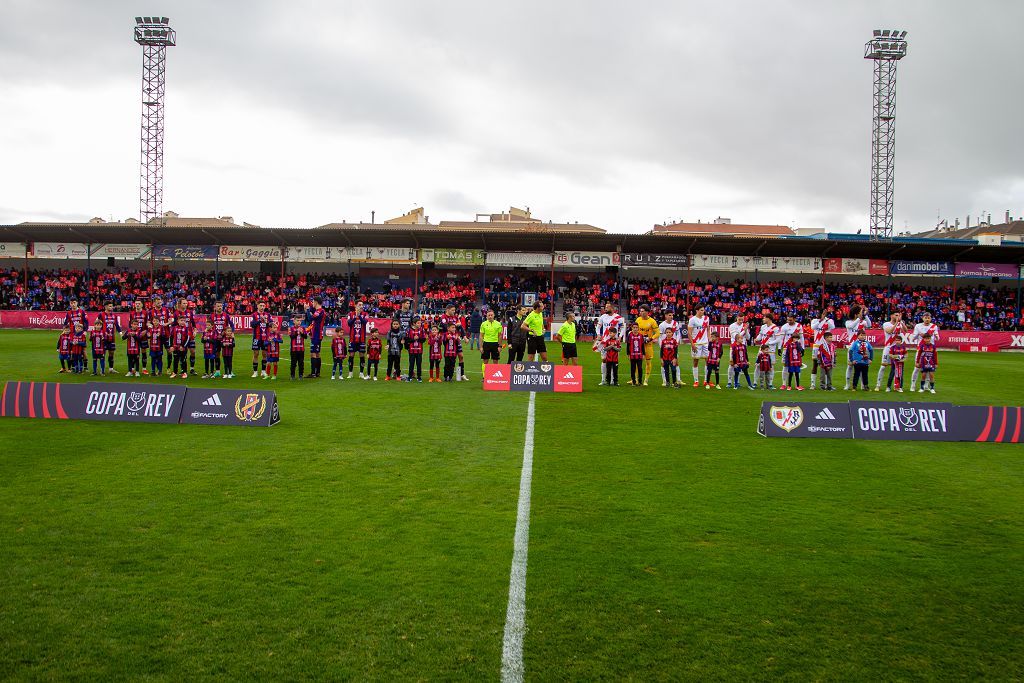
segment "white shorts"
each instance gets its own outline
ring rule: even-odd
[[[881,356],[881,364],[884,366],[889,366],[891,363],[890,355],[890,351],[888,347],[884,347]]]
[[[820,345],[815,344],[813,345],[812,346],[812,360],[817,360],[818,358],[819,353]]]
[[[696,359],[703,358],[707,358],[709,354],[708,344],[698,344],[696,345],[691,345],[691,358]]]

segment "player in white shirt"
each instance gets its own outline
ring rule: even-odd
[[[672,337],[678,342],[682,342],[682,328],[679,322],[674,319],[674,312],[670,310],[665,312],[665,318],[659,325],[659,334],[658,341]],[[665,386],[669,383],[665,373],[665,368],[661,367],[663,386]]]
[[[729,325],[728,329],[730,344],[734,343],[740,338],[743,344],[749,345],[750,341],[750,327],[746,320],[746,315],[738,312],[733,323]],[[731,358],[731,352],[730,354],[729,368],[727,378],[727,384],[726,388],[732,388],[733,372]]]
[[[602,361],[600,365],[601,369],[601,385],[605,385],[604,374],[605,349],[603,341],[610,336],[619,337],[621,340],[625,335],[625,322],[614,305],[608,301],[605,306],[605,312],[599,317],[595,331],[595,341],[593,347],[594,350],[600,353]]]
[[[819,366],[818,355],[819,348],[824,339],[824,335],[835,329],[835,323],[833,319],[828,316],[828,311],[823,311],[819,318],[813,318],[811,322],[812,338],[812,370],[810,382],[810,386],[813,391],[816,385],[816,378]]]
[[[762,319],[762,324],[759,329],[754,341],[755,345],[760,346],[767,346],[772,364],[771,377],[768,378],[767,386],[773,386],[774,382],[774,363],[776,352],[780,348],[781,332],[779,326],[775,325],[771,316],[766,314]],[[755,384],[760,387],[759,383],[763,376],[761,370],[755,366]]]
[[[696,309],[695,314],[689,320],[687,326],[688,333],[691,344],[691,355],[693,362],[693,371],[694,387],[700,386],[699,359],[708,357],[708,346],[710,339],[710,320],[705,314],[705,307],[701,306]]]
[[[883,349],[881,359],[881,364],[877,376],[875,390],[877,392],[881,390],[881,385],[884,379],[886,372],[891,364],[890,353],[890,346],[900,340],[903,340],[908,332],[908,329],[902,319],[902,315],[899,311],[891,314],[890,321],[883,323],[882,327],[884,335]]]
[[[856,339],[860,332],[869,329],[871,325],[871,321],[864,307],[857,305],[851,307],[849,319],[845,322],[845,326],[847,333],[847,358],[846,381],[845,390],[849,390],[851,383],[854,368],[850,358],[850,353],[853,341]]]
[[[937,346],[940,332],[938,326],[932,322],[932,315],[927,311],[922,314],[922,321],[916,324],[913,329],[911,342],[915,347],[919,346],[923,338],[926,333],[931,334],[931,342]],[[915,363],[914,369],[909,387],[909,391],[913,392],[918,391],[919,387],[918,385],[919,371]],[[932,388],[934,391],[934,382],[931,382]],[[925,391],[921,387],[920,391]]]

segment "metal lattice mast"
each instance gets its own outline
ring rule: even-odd
[[[164,105],[166,87],[166,48],[176,45],[176,33],[169,26],[169,19],[165,17],[135,17],[134,39],[143,49],[142,108],[140,177],[140,220],[144,223],[162,214],[163,189]]]
[[[895,118],[897,62],[907,54],[906,31],[892,30],[874,30],[872,39],[865,46],[865,59],[874,60],[873,113],[870,217],[869,232],[872,240],[892,239],[893,234],[894,163],[895,159]]]

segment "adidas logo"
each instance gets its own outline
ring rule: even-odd
[[[492,376],[492,379],[503,379],[504,377],[503,372],[499,370],[495,372],[494,372]]]
[[[563,379],[575,379],[575,378],[574,374],[570,371],[568,373],[567,371],[563,377]]]
[[[211,406],[221,406],[222,404],[218,394],[215,393],[209,398],[202,402],[202,405]]]
[[[822,420],[837,420],[836,416],[833,414],[829,408],[825,408],[815,415],[815,419]]]

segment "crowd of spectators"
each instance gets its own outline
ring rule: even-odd
[[[467,314],[478,304],[478,289],[476,283],[467,277],[457,279],[433,280],[426,280],[419,286],[419,296],[418,312],[422,315],[434,315],[443,313],[447,306],[454,305],[460,315]]]
[[[607,301],[618,305],[622,313],[634,318],[645,304],[659,320],[668,309],[683,317],[703,305],[714,322],[724,324],[739,312],[758,317],[767,310],[778,318],[791,313],[802,319],[810,319],[825,309],[840,323],[855,305],[867,307],[870,316],[879,323],[897,310],[913,321],[926,309],[942,328],[1006,331],[1022,328],[1016,288],[980,284],[953,288],[952,284],[926,287],[904,280],[875,285],[809,282],[685,282],[663,279],[618,279],[612,276],[560,274],[553,291],[548,278],[541,274],[507,274],[490,277],[481,288],[469,277],[423,281],[414,294],[413,288],[393,288],[385,283],[381,291],[360,289],[358,277],[342,273],[274,274],[230,271],[221,273],[162,270],[154,271],[152,284],[149,270],[84,271],[79,269],[28,271],[0,269],[0,309],[65,310],[70,299],[77,299],[86,310],[97,310],[111,302],[117,311],[128,311],[135,300],[160,295],[166,302],[183,298],[192,303],[198,313],[209,313],[214,302],[222,299],[229,314],[250,314],[258,301],[265,301],[271,311],[284,314],[301,310],[314,297],[321,297],[331,323],[346,315],[355,301],[362,301],[368,315],[391,318],[404,300],[417,298],[420,315],[438,315],[449,305],[455,305],[459,315],[470,316],[481,308],[492,308],[503,321],[529,292],[558,314],[572,309],[588,330]]]
[[[892,312],[901,311],[906,319],[916,320],[924,310],[931,312],[937,324],[946,329],[1001,331],[1018,329],[1021,325],[1021,312],[1017,309],[1017,288],[1001,287],[997,288],[982,284],[955,288],[951,285],[924,287],[908,281],[896,281],[881,285],[867,286],[837,283],[801,283],[778,281],[756,283],[740,281],[727,283],[687,282],[664,280],[628,280],[626,286],[629,315],[636,316],[643,305],[649,306],[656,317],[661,318],[667,309],[686,315],[702,305],[715,322],[724,324],[739,312],[760,317],[766,310],[778,317],[793,314],[800,320],[816,317],[824,308],[839,322],[846,319],[853,305],[866,307],[871,318],[881,324]]]

